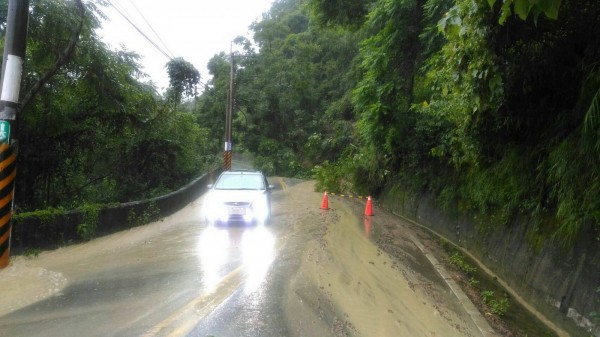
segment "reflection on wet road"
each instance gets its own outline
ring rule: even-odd
[[[243,267],[247,275],[245,286],[244,286],[246,293],[250,293],[256,290],[264,279],[274,257],[274,245],[275,241],[273,235],[264,227],[260,227],[255,230],[244,232],[242,239],[242,249]]]
[[[247,292],[254,291],[262,282],[269,267],[274,258],[274,249],[275,239],[270,230],[263,226],[253,228],[229,228],[225,229],[210,227],[202,232],[198,240],[197,257],[204,275],[203,280],[207,292],[213,291],[227,272],[226,266],[236,257],[231,255],[235,250],[239,250],[243,272],[245,276],[245,288]]]
[[[215,295],[219,297],[218,305],[213,308],[210,314],[205,316],[197,315],[197,320],[193,330],[187,332],[187,336],[238,336],[242,330],[244,336],[281,336],[281,328],[274,328],[278,323],[271,321],[268,326],[263,320],[272,317],[278,306],[273,299],[273,294],[268,290],[274,288],[267,278],[276,254],[276,238],[269,228],[264,226],[252,228],[209,228],[203,232],[199,240],[199,252],[198,257],[202,266],[207,291],[215,291]],[[237,287],[228,289],[226,297],[221,296],[229,276],[234,273],[239,273],[244,277]],[[237,257],[221,258],[235,250],[240,260],[239,265],[234,271],[227,274],[227,263]],[[283,324],[283,319],[276,320]]]
[[[205,229],[197,236],[195,253],[201,275],[200,293],[166,318],[147,331],[144,336],[186,336],[204,319],[208,316],[213,316],[213,312],[237,293],[251,294],[257,290],[263,283],[274,257],[275,250],[275,237],[271,230],[263,225],[254,227],[209,227]]]
[[[36,259],[18,259],[0,275],[0,337],[71,336],[162,336],[181,337],[232,336],[261,337],[297,336],[399,336],[424,337],[437,336],[456,337],[481,335],[422,253],[406,238],[407,227],[386,222],[398,235],[383,237],[381,229],[384,217],[363,218],[342,203],[331,199],[329,211],[319,210],[321,195],[314,191],[314,183],[288,179],[274,179],[279,185],[273,193],[273,220],[266,226],[207,226],[202,220],[203,197],[162,221],[42,254]],[[393,259],[382,252],[373,241],[384,242],[397,253]]]
[[[9,310],[11,303],[4,303],[0,297],[0,336],[186,336],[206,317],[235,294],[255,294],[263,284],[276,254],[276,226],[236,226],[208,227],[197,219],[205,218],[200,213],[202,202],[201,198],[185,209],[159,223],[122,232],[81,245],[66,247],[58,251],[44,254],[35,260],[24,260],[20,271],[37,270],[59,275],[65,281],[62,289],[51,290],[53,286],[42,280],[35,290],[41,294],[32,294],[31,305],[22,305],[20,310]],[[15,273],[14,279],[0,277],[0,286],[13,290],[16,294],[3,298],[24,298],[27,294],[17,294],[19,288],[20,276]],[[43,300],[39,300],[43,293],[52,295]],[[252,300],[261,302],[260,297]],[[2,313],[2,307],[9,308]]]

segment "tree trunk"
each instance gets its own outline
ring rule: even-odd
[[[81,19],[80,23],[73,32],[70,40],[63,52],[59,54],[54,64],[46,71],[23,97],[19,110],[23,111],[26,107],[40,91],[45,83],[47,83],[58,71],[62,66],[70,61],[76,46],[85,21],[85,8],[81,0],[75,0],[76,7]]]

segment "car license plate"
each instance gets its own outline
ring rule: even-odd
[[[245,208],[241,207],[233,207],[235,208],[230,208],[230,214],[235,215],[245,215]]]

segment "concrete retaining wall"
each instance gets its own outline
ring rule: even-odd
[[[221,171],[217,169],[194,180],[182,188],[166,195],[151,199],[120,204],[101,209],[98,215],[98,224],[95,232],[95,236],[105,235],[129,228],[139,224],[131,221],[132,215],[136,218],[150,221],[154,221],[174,213],[181,209],[204,193],[206,189],[206,185],[212,183]],[[49,220],[44,220],[34,217],[29,217],[17,223],[13,223],[11,238],[11,250],[13,254],[19,254],[31,248],[36,249],[53,249],[66,244],[75,243],[83,241],[82,237],[77,232],[77,226],[85,221],[83,211],[68,211],[63,214],[56,216]]]
[[[600,234],[597,229],[591,228],[584,229],[573,247],[568,250],[548,240],[535,249],[528,239],[528,224],[526,220],[520,220],[508,227],[499,225],[493,230],[482,231],[472,218],[451,213],[458,212],[444,211],[431,195],[412,196],[401,191],[387,191],[381,199],[384,207],[396,212],[429,228],[470,252],[501,278],[522,297],[550,320],[564,329],[574,336],[600,336],[600,327],[597,323],[598,318],[593,318],[593,312],[600,314],[600,297],[597,290],[600,285]],[[586,330],[574,328],[573,322]]]

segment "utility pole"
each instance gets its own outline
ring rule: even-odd
[[[231,170],[232,158],[232,122],[234,95],[234,62],[232,45],[231,43],[230,62],[230,81],[227,100],[226,122],[225,125],[225,135],[224,158],[224,170]]]
[[[9,263],[11,227],[16,170],[17,146],[17,114],[19,110],[19,96],[27,36],[29,5],[29,0],[9,0],[8,5],[7,22],[0,83],[0,268],[5,268]]]

